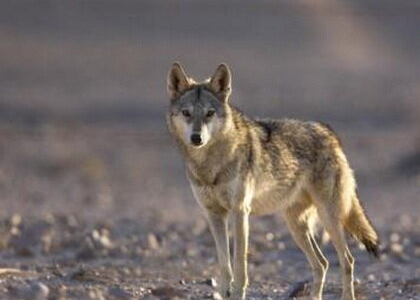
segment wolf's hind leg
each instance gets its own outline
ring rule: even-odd
[[[323,266],[325,270],[327,270],[329,265],[329,264],[326,258],[319,247],[318,243],[313,235],[314,234],[310,234],[311,243],[316,253],[319,260]]]
[[[355,300],[354,285],[353,281],[354,281],[353,275],[354,269],[354,259],[348,248],[346,240],[343,226],[338,219],[334,218],[330,213],[326,212],[320,212],[320,215],[325,228],[328,232],[330,236],[332,242],[337,252],[339,258],[342,275],[343,289],[342,296],[341,300]]]
[[[354,285],[354,279],[353,275],[354,269],[354,259],[348,248],[343,225],[341,220],[342,216],[340,214],[343,210],[339,208],[343,200],[339,198],[340,193],[335,190],[332,194],[319,192],[314,195],[315,202],[320,219],[325,229],[326,229],[335,248],[338,256],[342,273],[342,278],[343,290],[341,300],[355,300]]]
[[[314,278],[310,298],[312,300],[322,300],[322,293],[326,274],[328,267],[328,262],[322,253],[317,244],[308,225],[308,221],[305,215],[308,209],[296,205],[289,208],[284,214],[284,218],[291,233],[296,243],[306,256],[310,264]]]
[[[223,297],[229,297],[231,291],[232,277],[232,272],[230,260],[229,243],[228,230],[228,226],[227,213],[215,214],[213,212],[207,211],[207,215],[209,226],[215,242],[220,270],[219,289]]]

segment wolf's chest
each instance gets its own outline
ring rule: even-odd
[[[222,183],[215,185],[198,185],[191,181],[191,187],[194,195],[196,199],[200,206],[215,213],[225,210],[224,211],[230,210],[232,203],[233,187],[228,184]]]
[[[197,185],[191,182],[191,186],[196,199],[202,207],[211,211],[217,212],[221,210],[229,210],[240,201],[245,201],[246,198],[250,199],[249,204],[251,208],[251,214],[257,215],[261,215],[274,212],[282,207],[285,192],[280,184],[271,177],[262,176],[257,180],[253,181],[255,184],[255,188],[246,190],[245,185],[239,177],[235,177],[231,180],[220,183],[216,185]]]

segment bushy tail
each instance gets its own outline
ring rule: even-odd
[[[360,202],[358,198],[354,196],[351,209],[344,225],[347,231],[351,234],[358,240],[365,245],[367,251],[373,255],[378,258],[379,256],[379,240],[378,235],[376,231],[368,219]]]

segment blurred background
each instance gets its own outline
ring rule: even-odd
[[[124,216],[145,220],[158,214],[181,222],[200,217],[195,203],[184,176],[181,160],[166,129],[164,116],[168,102],[165,79],[170,63],[178,59],[193,78],[203,79],[211,75],[220,61],[227,62],[233,71],[233,95],[231,101],[252,116],[289,117],[318,120],[330,123],[343,138],[344,146],[357,175],[361,197],[376,224],[383,224],[407,215],[418,215],[420,206],[420,100],[420,51],[420,3],[416,1],[357,0],[279,1],[95,1],[16,1],[2,0],[0,6],[0,191],[3,217],[14,213],[35,215],[70,213],[96,218]]]
[[[395,293],[386,299],[408,299],[407,283],[400,278],[419,278],[420,270],[420,45],[420,2],[416,0],[261,0],[204,1],[108,0],[0,0],[0,265],[15,266],[22,270],[33,270],[51,290],[50,295],[61,295],[62,278],[86,278],[97,285],[93,297],[82,284],[69,286],[67,294],[71,299],[103,299],[99,295],[123,295],[117,290],[106,290],[116,277],[126,281],[130,273],[136,281],[124,291],[138,296],[150,292],[151,286],[160,284],[163,278],[153,275],[181,269],[189,276],[210,276],[214,267],[213,243],[185,178],[181,158],[166,128],[165,115],[169,100],[166,91],[166,77],[169,66],[175,60],[180,61],[190,75],[199,80],[209,77],[220,62],[227,62],[233,71],[233,103],[250,116],[279,118],[288,117],[323,121],[330,124],[339,134],[358,181],[360,195],[369,215],[381,234],[384,251],[393,258],[373,265],[366,254],[357,253],[358,260],[369,263],[357,272],[367,280],[384,279],[380,292],[395,287]],[[293,244],[281,220],[275,216],[252,220],[252,228],[260,233],[251,237],[254,255],[251,261],[252,280],[283,282],[282,288],[268,286],[266,295],[259,297],[260,290],[252,292],[256,300],[290,286],[292,282],[310,276],[304,257]],[[22,298],[25,290],[33,296],[33,285],[22,282],[14,290],[2,279],[0,295],[7,291]],[[71,262],[94,259],[96,273],[90,274]],[[121,270],[120,275],[92,275],[107,271],[105,265],[112,264],[111,271]],[[59,261],[71,267],[69,272],[56,267]],[[179,278],[177,274],[172,281],[177,287]],[[339,262],[333,260],[332,266],[337,270]],[[334,285],[329,292],[339,294]],[[283,259],[294,263],[282,264]]]

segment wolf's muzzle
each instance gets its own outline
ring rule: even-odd
[[[191,135],[190,140],[191,138],[191,143],[196,146],[198,146],[202,144],[202,139],[200,134],[197,134],[195,133]]]

